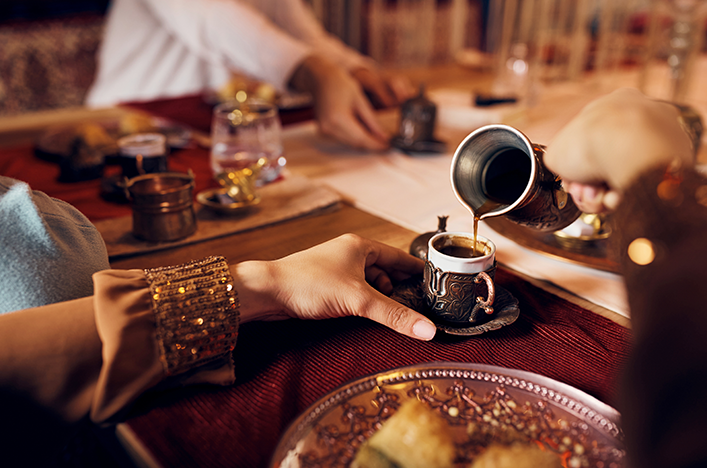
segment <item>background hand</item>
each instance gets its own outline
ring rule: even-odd
[[[389,137],[378,122],[373,107],[365,96],[360,85],[346,70],[319,56],[311,55],[303,61],[293,74],[290,83],[295,89],[310,92],[314,98],[316,118],[321,132],[355,148],[374,150],[383,150],[388,148]]]
[[[637,176],[653,167],[666,166],[676,159],[685,164],[694,164],[694,154],[689,137],[678,122],[679,111],[676,107],[668,103],[650,99],[634,89],[621,89],[598,99],[589,104],[566,126],[559,132],[547,149],[544,159],[545,164],[562,178],[568,191],[572,195],[580,209],[586,212],[598,212],[616,207],[620,195]]]
[[[352,71],[351,74],[359,83],[368,94],[376,106],[386,108],[398,105],[416,95],[416,90],[408,78],[397,74],[382,72],[378,70],[362,67]]]
[[[309,249],[272,262],[245,262],[232,267],[241,306],[241,321],[280,319],[290,317],[305,319],[323,319],[353,315],[366,317],[413,338],[428,340],[434,336],[436,329],[433,323],[422,315],[387,297],[393,290],[392,280],[401,280],[422,272],[424,262],[419,259],[392,247],[351,234],[347,234]]]

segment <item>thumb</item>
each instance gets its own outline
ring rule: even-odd
[[[372,303],[369,307],[364,308],[363,316],[386,326],[400,333],[413,338],[428,341],[434,337],[436,332],[436,326],[427,318],[421,314],[379,293],[379,298]]]

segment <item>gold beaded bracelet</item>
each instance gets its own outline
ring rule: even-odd
[[[192,261],[181,265],[144,270],[151,293],[153,311],[155,315],[160,356],[166,375],[177,375],[216,359],[233,350],[238,336],[239,316],[239,303],[228,265],[224,257],[211,256],[201,260]]]

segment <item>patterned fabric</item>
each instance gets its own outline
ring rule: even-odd
[[[64,19],[54,19],[42,21],[16,22],[0,25],[0,115],[12,115],[25,112],[82,105],[87,91],[94,78],[96,67],[96,54],[103,32],[104,17],[99,14],[90,14]]]
[[[157,340],[160,351],[160,358],[167,376],[180,374],[221,357],[234,349],[239,327],[239,305],[231,274],[225,257],[211,257],[176,266],[145,269],[146,279],[151,289],[152,303],[157,325]]]

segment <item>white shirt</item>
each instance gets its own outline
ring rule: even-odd
[[[304,58],[313,53],[318,53],[348,69],[366,66],[371,62],[326,32],[301,0],[113,0],[99,54],[97,75],[85,102],[90,106],[109,106],[120,102],[147,100],[198,93],[206,89],[217,89],[229,80],[231,71],[241,72],[268,83],[283,91],[291,74]]]

